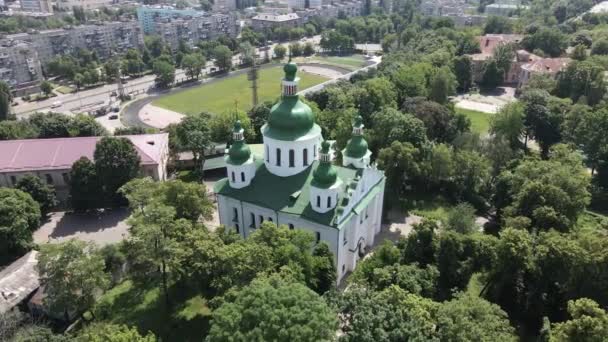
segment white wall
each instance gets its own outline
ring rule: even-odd
[[[322,137],[320,133],[314,135],[306,136],[295,141],[285,141],[273,139],[264,135],[264,160],[266,167],[271,173],[281,177],[288,177],[300,173],[309,167],[317,159]],[[290,166],[289,151],[294,150],[294,163],[293,167]],[[280,149],[280,167],[277,163],[277,149]],[[307,165],[304,164],[304,150],[306,150],[307,158]]]

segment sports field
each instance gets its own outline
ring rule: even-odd
[[[193,114],[205,111],[216,113],[220,113],[234,108],[235,101],[238,101],[238,107],[242,110],[250,109],[252,102],[251,82],[247,80],[247,74],[242,74],[237,76],[230,77],[196,87],[160,98],[152,102],[152,105],[185,114]],[[260,70],[258,82],[258,97],[260,102],[276,99],[280,94],[280,81],[283,76],[282,65]],[[300,79],[299,89],[302,90],[328,80],[324,77],[299,71],[298,75]]]
[[[471,121],[471,131],[484,135],[488,133],[490,125],[490,119],[492,114],[489,114],[481,112],[465,109],[456,107],[456,112],[463,114],[468,117]]]
[[[359,54],[352,54],[354,55],[338,56],[334,56],[316,55],[312,57],[307,57],[297,58],[295,62],[313,63],[317,63],[336,66],[351,70],[356,70],[364,67],[366,62],[364,56]]]

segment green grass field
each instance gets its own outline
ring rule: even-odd
[[[214,113],[221,113],[225,111],[233,109],[236,101],[238,101],[238,107],[242,110],[247,110],[251,108],[252,98],[250,84],[245,73],[240,75],[226,78],[210,84],[206,84],[174,94],[162,97],[152,102],[153,105],[184,114],[195,114],[204,111],[208,111]],[[260,70],[258,84],[258,96],[260,101],[273,100],[277,98],[280,94],[280,81],[283,76],[283,71],[281,66],[269,68]],[[327,78],[303,72],[299,72],[300,82],[299,89],[302,90],[323,82],[327,80]]]
[[[296,59],[296,62],[301,62],[318,63],[337,66],[352,70],[356,70],[365,66],[365,59],[363,55],[355,54],[347,56],[314,56],[310,58],[300,58]]]
[[[458,107],[455,109],[457,113],[461,113],[467,116],[471,121],[471,130],[482,135],[488,133],[490,126],[490,118],[492,114],[485,113],[471,110],[459,108]]]

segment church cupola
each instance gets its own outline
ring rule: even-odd
[[[309,106],[302,102],[297,94],[299,81],[296,64],[290,61],[283,68],[284,76],[281,82],[281,99],[271,109],[268,121],[262,128],[262,132],[264,143],[264,159],[266,167],[272,174],[283,177],[288,177],[299,173],[309,168],[317,157],[316,151],[321,140],[321,129],[315,122],[314,114]]]
[[[367,142],[363,136],[363,129],[364,127],[362,117],[358,115],[353,125],[352,137],[347,143],[346,147],[342,152],[343,166],[352,166],[356,168],[365,168],[370,165],[371,151],[369,151]]]
[[[242,188],[248,186],[255,175],[256,170],[251,151],[244,138],[244,131],[239,120],[237,120],[234,126],[232,135],[233,139],[233,143],[229,149],[228,154],[225,158],[227,166],[228,177],[230,186],[234,188]]]
[[[313,172],[313,178],[311,183],[310,196],[310,202],[311,206],[316,212],[323,213],[327,212],[336,207],[338,199],[338,195],[342,181],[338,178],[336,166],[335,168],[331,162],[330,145],[327,141],[324,141],[319,152],[319,164]]]

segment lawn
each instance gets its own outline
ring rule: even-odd
[[[447,222],[448,213],[454,205],[450,203],[447,199],[440,195],[407,193],[405,196],[406,200],[402,201],[401,205],[403,206],[405,210],[412,214],[433,220],[438,220],[443,222]]]
[[[250,84],[245,73],[237,76],[230,77],[208,84],[203,85],[157,99],[152,104],[159,107],[185,114],[193,114],[208,111],[214,113],[221,113],[233,109],[237,100],[239,109],[244,110],[250,109],[252,101]],[[258,93],[259,101],[274,100],[280,95],[280,81],[284,74],[281,66],[259,70]],[[328,78],[299,71],[300,82],[299,89],[302,90],[323,82]]]
[[[471,130],[482,135],[487,134],[489,130],[490,126],[490,118],[491,114],[460,108],[456,107],[456,112],[463,114],[470,119],[471,123]]]
[[[63,94],[69,94],[74,92],[75,90],[74,88],[67,86],[59,86],[55,88],[56,91]]]
[[[353,54],[354,55],[342,56],[324,56],[320,55],[309,58],[302,58],[296,59],[296,62],[301,62],[318,63],[337,66],[352,70],[356,70],[361,68],[365,66],[365,59],[363,55]]]
[[[171,310],[167,311],[164,299],[159,289],[155,287],[144,289],[136,287],[131,281],[127,280],[105,293],[100,299],[93,310],[94,320],[136,326],[141,333],[150,331],[165,341],[193,341],[202,342],[208,331],[211,311],[207,306],[207,300],[200,295],[191,293],[191,291],[174,287],[170,289],[170,297],[173,302]]]

